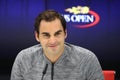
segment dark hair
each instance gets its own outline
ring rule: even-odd
[[[59,19],[60,20],[63,27],[64,33],[66,29],[66,22],[63,16],[61,15],[57,12],[53,10],[47,10],[43,12],[38,15],[35,20],[34,27],[35,30],[38,34],[39,32],[39,26],[41,21],[44,20],[49,22],[55,20],[55,19]]]

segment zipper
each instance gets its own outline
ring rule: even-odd
[[[53,80],[54,74],[54,63],[52,63],[51,72],[51,80]]]

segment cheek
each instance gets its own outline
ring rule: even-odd
[[[43,48],[45,48],[46,44],[43,42],[40,43]]]
[[[47,45],[48,40],[47,42],[47,40],[42,40],[41,38],[40,44],[43,46]]]
[[[61,41],[65,41],[66,37],[64,35],[61,39]]]

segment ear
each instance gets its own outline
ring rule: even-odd
[[[38,34],[35,30],[34,34],[35,32],[35,37],[38,42],[40,42],[39,37],[39,32]]]
[[[65,30],[65,40],[67,37],[67,30]]]

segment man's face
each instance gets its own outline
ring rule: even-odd
[[[39,30],[40,33],[38,33],[40,34],[36,33],[36,37],[37,41],[39,41],[41,44],[43,48],[43,50],[45,54],[54,55],[58,55],[63,53],[64,49],[64,44],[67,33],[65,32],[64,31],[61,23],[59,19],[54,19],[56,20],[49,22],[44,21],[46,20],[42,20],[39,27],[40,27]]]

